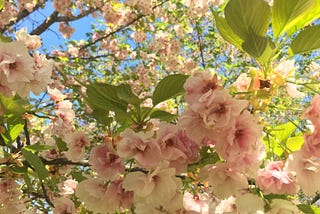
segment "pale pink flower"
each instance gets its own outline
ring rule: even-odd
[[[250,160],[252,158],[248,158],[244,157],[248,154],[251,154],[255,156],[259,154],[255,154],[255,150],[260,149],[258,142],[262,134],[262,127],[258,125],[258,118],[252,115],[247,111],[245,111],[240,115],[232,120],[235,120],[228,126],[224,129],[219,132],[216,137],[216,149],[219,154],[225,159],[231,162],[236,162],[242,159]]]
[[[228,90],[220,90],[215,92],[215,94],[211,100],[207,102],[206,108],[203,112],[199,113],[202,115],[204,123],[207,127],[215,129],[218,129],[226,127],[233,122],[233,121],[244,109],[248,104],[248,102],[244,100],[238,100],[231,97]]]
[[[220,84],[219,84],[217,76],[212,74],[208,72],[195,72],[194,74],[187,79],[184,85],[184,88],[186,92],[185,97],[185,98],[191,109],[195,111],[197,111],[203,108],[201,103],[205,102],[212,97],[215,91],[221,88]]]
[[[55,102],[59,102],[65,99],[66,97],[66,95],[62,94],[62,92],[56,88],[51,89],[50,87],[47,87],[48,93],[49,94],[51,99]]]
[[[69,179],[65,180],[62,184],[60,188],[61,190],[61,194],[64,195],[72,195],[74,192],[77,186],[78,182],[72,179]]]
[[[152,206],[159,206],[171,202],[169,201],[175,197],[179,187],[181,187],[181,180],[175,177],[175,169],[171,168],[164,168],[162,169],[158,167],[157,169],[146,174],[142,172],[132,172],[127,174],[124,180],[123,185],[124,189],[134,192],[134,201],[149,204]]]
[[[205,145],[211,140],[215,138],[215,132],[210,128],[206,126],[200,114],[195,112],[189,108],[187,108],[183,113],[180,119],[178,125],[184,128],[185,128],[187,136],[199,145]]]
[[[189,211],[193,211],[200,214],[209,214],[209,206],[212,201],[212,198],[206,193],[199,193],[194,195],[188,192],[185,192],[183,198],[183,205],[185,210]]]
[[[124,173],[125,171],[125,167],[122,160],[111,147],[111,144],[102,144],[98,146],[97,146],[92,149],[90,154],[89,163],[91,164],[91,168],[97,172],[102,178],[113,180],[119,178],[119,175]]]
[[[320,158],[312,156],[311,156],[303,150],[301,150],[294,153],[290,154],[287,160],[286,166],[288,170],[293,171],[296,173],[296,179],[301,188],[306,195],[311,195],[320,190],[320,178],[319,180],[320,172]]]
[[[278,194],[294,194],[298,192],[299,188],[295,181],[294,177],[294,173],[286,170],[285,168],[284,170],[284,163],[281,161],[278,161],[274,162],[270,162],[264,169],[260,169],[258,173],[258,175],[256,181],[257,186],[262,190],[264,194],[271,194],[269,193]]]
[[[98,213],[107,213],[109,210],[105,195],[107,190],[107,187],[102,179],[92,178],[91,178],[80,182],[77,186],[75,194],[79,199],[80,201],[84,202],[87,208],[92,211]]]
[[[33,67],[34,63],[32,57],[28,53],[27,49],[22,42],[15,41],[8,43],[0,43],[0,84],[4,86],[13,91],[17,91],[32,80],[34,79],[34,69]],[[26,92],[27,94],[30,92]]]
[[[185,171],[187,167],[187,164],[197,161],[199,156],[198,154],[199,150],[199,146],[193,141],[187,137],[185,131],[181,129],[175,125],[164,123],[159,124],[159,131],[157,135],[157,141],[160,146],[162,155],[164,160],[168,160],[170,163],[169,167],[174,167],[177,173],[181,173]]]
[[[275,68],[274,71],[278,73],[284,78],[286,78],[291,75],[294,71],[295,69],[294,62],[293,58],[292,60],[289,60],[281,59],[279,63]]]
[[[279,199],[273,199],[271,202],[270,207],[271,209],[265,214],[293,214],[300,213],[300,211],[296,205],[290,201],[289,200]]]
[[[75,118],[75,113],[72,108],[72,103],[68,100],[64,100],[57,103],[57,109],[55,113],[58,116],[64,121],[62,122],[68,123],[72,123],[74,118]]]
[[[27,33],[27,29],[25,26],[23,29],[22,27],[19,31],[15,32],[15,36],[18,41],[22,41],[29,50],[33,50],[41,47],[42,45],[41,38],[39,36],[35,35],[30,35]]]
[[[73,201],[68,198],[56,198],[54,201],[54,205],[53,214],[75,214],[77,213]]]
[[[70,27],[70,25],[66,22],[59,22],[58,25],[58,29],[61,33],[64,38],[70,38],[73,33],[75,32],[75,28]]]
[[[306,95],[302,92],[297,90],[297,85],[296,85],[292,83],[286,83],[286,89],[290,97],[295,98],[301,98],[305,96]]]
[[[70,160],[74,162],[77,162],[81,160],[84,156],[84,149],[90,145],[90,140],[83,132],[77,131],[67,135],[65,140],[67,144],[68,149],[65,153],[66,157]]]
[[[313,156],[320,158],[320,126],[317,130],[316,128],[313,133],[305,133],[304,135],[304,139],[305,139],[304,143],[302,147],[302,151],[303,149],[308,155]]]
[[[238,93],[239,92],[247,92],[249,89],[251,83],[253,83],[252,85],[252,89],[255,90],[259,89],[260,85],[260,82],[258,76],[254,76],[253,78],[248,77],[246,73],[241,73],[237,79],[231,86],[237,87],[236,88]]]
[[[315,95],[311,101],[311,103],[309,107],[307,108],[303,114],[303,117],[311,121],[315,127],[319,127],[320,129],[320,95],[318,94],[316,95]]]
[[[208,183],[212,186],[213,192],[216,195],[221,198],[225,198],[234,195],[240,194],[240,193],[248,188],[248,182],[246,177],[241,173],[236,170],[231,168],[227,163],[218,163],[214,165],[210,165],[205,168],[201,169],[204,170],[202,171],[207,170],[207,172],[202,172],[203,176],[207,173],[208,179]]]
[[[264,206],[265,204],[261,197],[258,196],[250,193],[245,193],[247,194],[239,195],[237,198],[235,204],[239,213],[256,214],[264,214]]]
[[[220,201],[220,202],[215,209],[215,214],[236,214],[238,213],[237,210],[235,203],[236,202],[236,198],[232,196],[229,197],[225,199]]]
[[[153,132],[140,133],[136,133],[130,129],[126,129],[121,135],[122,139],[119,142],[117,149],[118,154],[121,158],[126,159],[134,158],[137,162],[139,166],[147,168],[151,168],[158,165],[161,158],[161,151],[159,146],[153,137]]]

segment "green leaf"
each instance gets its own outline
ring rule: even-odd
[[[112,85],[106,84],[95,83],[88,86],[87,87],[87,101],[88,103],[93,109],[97,107],[103,109],[114,111],[118,110],[126,111],[128,103],[124,101],[119,98],[117,94],[117,87]]]
[[[189,76],[180,74],[173,74],[175,75],[170,75],[161,80],[156,87],[152,97],[153,104],[154,106],[166,100],[183,94],[184,90],[183,86],[186,80]]]
[[[295,54],[297,54],[312,51],[320,48],[320,36],[319,38],[320,32],[320,25],[315,25],[317,26],[312,26],[307,28],[300,32],[297,36],[292,42],[290,46],[291,51]]]
[[[104,109],[96,108],[95,108],[91,114],[92,117],[96,119],[98,123],[105,125],[107,125],[111,123],[112,121],[112,117],[107,116],[109,115],[109,111]]]
[[[239,49],[242,50],[242,47],[243,39],[242,39],[236,34],[233,31],[229,25],[223,17],[218,16],[218,15],[214,10],[213,12],[216,22],[216,26],[219,32],[223,39],[230,43]]]
[[[225,9],[225,17],[227,22],[230,26],[233,31],[243,39],[247,39],[252,32],[259,36],[264,36],[267,32],[270,21],[271,15],[271,10],[269,5],[263,0],[230,0],[227,5]]]
[[[23,148],[28,151],[33,152],[37,152],[47,150],[53,149],[56,147],[51,146],[38,143],[36,143],[36,144],[24,146]]]
[[[278,141],[282,143],[285,143],[293,132],[296,130],[296,126],[292,123],[291,122],[287,122],[287,123],[279,125],[273,128],[273,129],[270,133],[273,137],[277,138]]]
[[[2,10],[4,6],[4,0],[0,0],[0,10]]]
[[[302,146],[304,142],[304,140],[303,136],[294,136],[296,137],[291,137],[287,139],[286,146],[289,149],[293,152],[299,150]]]
[[[139,99],[132,91],[131,86],[127,84],[121,84],[123,85],[116,86],[117,94],[118,98],[130,104],[132,104],[137,108],[139,108],[141,103],[144,100]]]
[[[48,171],[45,166],[42,162],[40,158],[35,154],[27,150],[23,149],[22,148],[21,152],[25,158],[28,163],[32,166],[38,175],[40,180],[42,180],[49,176],[49,175]]]
[[[320,0],[274,0],[272,11],[272,27],[276,38],[287,31],[289,36],[298,30],[307,25],[313,21],[320,16]]]
[[[67,151],[68,149],[66,142],[65,142],[60,138],[55,138],[56,144],[60,152],[61,151]]]
[[[296,206],[300,209],[298,210],[300,210],[304,213],[309,214],[320,214],[320,209],[315,206],[311,205],[304,204],[300,204]]]
[[[0,103],[4,110],[4,113],[7,114],[16,114],[21,115],[25,113],[25,109],[23,107],[24,103],[23,103],[24,101],[18,98],[14,97],[6,97],[0,94]]]
[[[11,140],[13,141],[19,136],[22,131],[24,127],[24,124],[18,123],[20,124],[15,124],[13,125],[9,124],[9,128],[10,127],[8,131],[9,131],[10,137]]]
[[[156,109],[150,114],[150,118],[156,118],[161,120],[162,121],[170,122],[178,117],[178,115],[172,114],[168,112],[158,109]]]
[[[251,32],[248,36],[244,43],[242,44],[243,50],[244,50],[252,56],[256,58],[260,57],[264,52],[268,44],[268,38],[254,34],[254,32]]]

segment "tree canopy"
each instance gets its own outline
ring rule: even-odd
[[[54,213],[58,214],[91,213],[142,213],[192,214],[253,213],[320,213],[317,202],[320,198],[320,67],[319,61],[320,35],[320,0],[98,0],[8,0],[0,2],[0,213]]]

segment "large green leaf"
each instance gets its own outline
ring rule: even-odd
[[[87,87],[87,101],[88,103],[93,109],[97,107],[103,109],[115,111],[120,111],[118,110],[126,111],[128,103],[119,98],[117,94],[118,91],[116,86],[105,84],[104,84],[95,83],[88,86]]]
[[[32,166],[38,175],[40,180],[42,180],[49,176],[49,175],[48,171],[45,166],[42,162],[40,158],[35,154],[27,150],[23,149],[22,148],[21,152],[25,158],[28,163]]]
[[[0,0],[0,10],[2,10],[4,6],[4,0]]]
[[[162,121],[170,122],[178,117],[178,115],[172,114],[166,111],[164,111],[159,109],[155,109],[150,115],[150,118],[156,118],[161,120]]]
[[[226,22],[225,18],[221,17],[215,12],[213,11],[214,16],[215,18],[216,26],[219,32],[223,39],[230,43],[239,49],[242,50],[242,47],[243,39],[242,39],[236,34],[233,31],[227,22]]]
[[[312,26],[307,28],[300,32],[297,36],[292,42],[290,46],[291,52],[295,54],[297,54],[312,51],[320,48],[320,25],[315,25],[317,26]]]
[[[158,104],[159,103],[171,98],[176,97],[183,94],[184,90],[183,86],[185,82],[188,77],[187,75],[177,74],[173,74],[175,75],[170,75],[161,80],[156,87],[152,97],[153,104],[154,106]]]
[[[288,31],[288,35],[292,35],[295,32],[308,24],[313,21],[320,16],[320,0],[275,0],[272,9],[272,26],[274,33],[276,37]]]
[[[248,37],[242,45],[243,49],[244,50],[252,56],[256,58],[261,57],[264,52],[265,51],[268,44],[268,38],[261,36],[257,35],[252,32],[252,33],[248,35]]]
[[[269,5],[263,0],[230,0],[227,5],[225,9],[225,17],[227,22],[233,31],[237,34],[243,39],[247,39],[252,32],[259,36],[264,36],[266,33],[270,22],[271,14],[271,10]]]

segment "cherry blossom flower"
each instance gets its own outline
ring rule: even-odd
[[[124,189],[134,192],[134,201],[136,202],[145,203],[157,207],[171,202],[169,201],[176,196],[177,192],[177,188],[181,187],[181,180],[175,177],[175,168],[158,168],[146,174],[142,172],[132,172],[127,174],[124,180],[123,185]]]
[[[91,168],[97,172],[102,178],[113,180],[118,179],[120,174],[123,174],[125,171],[125,167],[122,160],[111,147],[111,144],[101,144],[98,146],[94,147],[91,151],[89,161],[90,165],[91,163]]]
[[[193,211],[200,214],[209,214],[209,206],[212,201],[212,198],[206,193],[196,194],[194,195],[188,192],[185,192],[183,198],[183,205],[185,210],[188,211]]]
[[[88,137],[82,132],[78,131],[76,131],[66,136],[66,141],[68,149],[65,153],[66,157],[70,160],[74,162],[77,162],[81,160],[84,156],[84,149],[90,145],[90,141]]]
[[[118,154],[121,158],[126,159],[134,158],[137,162],[139,166],[147,168],[151,168],[158,165],[161,158],[161,151],[159,146],[153,137],[153,132],[141,133],[143,132],[137,133],[130,129],[126,129],[121,135],[122,139],[119,142],[117,149]]]
[[[275,161],[277,162],[272,162],[268,163],[266,167],[263,169],[259,170],[257,179],[256,180],[257,186],[262,190],[264,194],[268,194],[272,193],[277,194],[293,194],[297,193],[299,189],[297,184],[295,183],[294,174],[293,172],[287,171],[284,168],[284,163],[281,161]]]
[[[306,195],[311,195],[320,190],[320,180],[318,179],[320,175],[320,158],[312,156],[310,156],[305,150],[301,150],[294,153],[290,154],[287,160],[286,166],[288,170],[294,171],[296,174],[296,179],[301,188]]]
[[[54,201],[54,205],[53,214],[75,214],[77,213],[73,202],[71,199],[67,198],[56,198]]]
[[[289,200],[279,199],[273,199],[271,202],[270,207],[272,208],[265,214],[282,214],[286,213],[291,214],[300,213],[300,212],[297,206],[290,201]]]
[[[236,199],[236,200],[235,204],[239,213],[246,213],[264,214],[264,206],[265,204],[261,197],[258,196],[250,193],[245,193],[247,194],[239,195]]]
[[[23,27],[25,28],[21,28],[20,30],[15,32],[16,39],[19,41],[22,41],[29,50],[33,50],[41,47],[42,46],[41,39],[39,36],[35,35],[29,35],[27,32],[27,28]]]
[[[77,186],[78,182],[72,179],[69,179],[65,180],[62,184],[60,188],[61,190],[61,194],[64,195],[72,195],[74,192]]]
[[[309,107],[304,111],[303,116],[306,119],[310,120],[313,124],[315,126],[320,128],[320,95],[316,94],[311,101],[311,103]]]
[[[209,165],[206,167],[202,169],[202,176],[203,178],[207,177],[208,181],[208,183],[212,186],[213,192],[216,195],[221,198],[226,198],[232,195],[237,195],[239,194],[248,188],[248,182],[246,177],[241,173],[236,170],[231,168],[227,163],[218,163],[214,165]],[[205,173],[204,170],[209,170]]]

